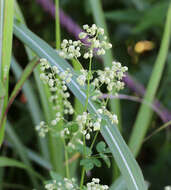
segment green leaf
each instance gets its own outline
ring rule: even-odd
[[[97,167],[101,167],[101,163],[99,159],[95,158],[90,158],[91,162]]]
[[[96,158],[84,158],[86,159],[82,159],[80,162],[80,164],[82,167],[83,165],[86,171],[87,172],[93,169],[95,167],[93,166],[100,167],[101,167],[101,163],[100,160],[99,160]]]
[[[76,150],[86,157],[87,157],[91,156],[92,152],[90,148],[84,145],[80,144],[76,145]]]
[[[86,171],[87,172],[93,169],[94,167],[94,163],[89,160],[91,159],[86,158],[88,159],[84,159],[80,161],[80,164],[82,167],[83,165]]]
[[[141,171],[138,165],[123,139],[116,125],[112,125],[110,121],[105,119],[101,127],[101,134],[102,134],[110,149],[125,180],[129,189],[134,190],[146,190],[146,188],[143,176]],[[70,67],[72,73],[74,74],[74,72],[72,68],[66,61],[59,57],[55,50],[50,47],[50,46],[35,35],[24,26],[22,24],[15,22],[14,27],[14,32],[16,36],[33,50],[41,57],[46,58],[49,62],[51,64],[57,66],[60,71],[63,71]],[[80,86],[77,84],[75,76],[73,75],[71,82],[67,85],[72,92],[79,100],[83,105],[85,104],[86,96],[87,95],[80,90]],[[89,98],[88,105],[88,109],[90,113],[94,114],[98,117],[103,119],[101,114],[100,116],[98,112],[97,113],[97,108],[91,100]]]
[[[44,178],[39,174],[31,169],[26,165],[21,162],[20,162],[16,160],[5,157],[0,157],[0,167],[15,167],[27,170],[37,177],[42,180],[44,180]]]
[[[107,155],[106,155],[102,153],[100,153],[100,157],[103,159],[106,164],[109,169],[111,165],[110,160]]]
[[[102,153],[104,153],[106,149],[106,144],[102,141],[100,142],[96,145],[97,152],[98,151],[100,153],[104,152]]]
[[[77,123],[73,122],[68,124],[67,123],[68,130],[72,133],[74,133],[78,131],[79,127]]]

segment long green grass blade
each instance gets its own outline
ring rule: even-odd
[[[116,125],[112,125],[109,120],[104,119],[101,115],[98,114],[97,109],[97,108],[89,98],[88,105],[88,109],[90,113],[97,115],[97,117],[101,117],[103,119],[104,123],[104,124],[101,128],[101,133],[105,139],[110,148],[112,153],[125,180],[128,188],[132,190],[146,190],[146,188],[143,176],[141,171],[137,163],[134,158],[123,139]],[[51,64],[57,66],[60,71],[64,71],[69,67],[74,74],[74,72],[72,68],[66,61],[59,57],[55,50],[50,47],[50,46],[35,35],[25,27],[25,26],[18,22],[15,22],[14,28],[14,32],[17,37],[24,43],[27,45],[40,57],[46,58],[50,63]],[[73,76],[72,80],[68,85],[68,86],[73,93],[79,100],[82,104],[84,104],[86,99],[86,94],[82,91],[81,90],[79,85],[77,84],[75,76]]]
[[[33,169],[30,161],[26,152],[25,148],[22,143],[19,139],[12,127],[7,121],[6,126],[6,132],[10,141],[13,145],[15,147],[13,147],[14,149],[19,155],[24,164],[33,171],[35,170]],[[38,188],[39,187],[38,184],[36,177],[33,174],[32,176],[32,172],[28,171],[29,176],[31,180],[33,183],[34,187]]]
[[[2,59],[1,61],[2,53],[2,44],[3,40],[2,42],[3,36],[3,27],[4,13],[4,0],[1,0],[0,3],[0,77],[1,75],[1,68],[2,62],[1,64]]]
[[[163,36],[160,49],[152,72],[150,80],[147,87],[146,93],[144,99],[144,101],[150,104],[152,104],[154,100],[162,75],[166,60],[170,42],[171,30],[171,2],[168,9],[168,12],[166,22]],[[141,106],[134,125],[132,134],[131,135],[129,145],[132,151],[135,156],[137,155],[142,145],[143,141],[144,138],[149,126],[153,112],[152,111],[146,104],[142,104]]]
[[[0,71],[0,79],[4,86],[6,93],[4,97],[0,99],[0,113],[1,113],[0,117],[0,121],[1,121],[4,114],[5,110],[8,100],[8,85],[9,79],[8,81],[9,75],[9,71],[11,59],[12,44],[13,30],[13,25],[14,7],[14,0],[8,0],[4,1],[2,0],[1,3],[1,22],[3,17],[3,29],[2,26],[2,22],[0,27],[1,31],[1,37],[0,41],[2,41],[2,44],[0,45],[1,49],[1,55],[0,60],[1,58]],[[6,120],[4,120],[1,127],[0,128],[0,147],[1,145],[4,137],[5,121]]]
[[[26,165],[19,161],[5,157],[0,157],[0,167],[15,167],[19,168],[24,169],[32,173],[32,175],[33,175],[39,179],[43,181],[44,179],[40,174],[34,171]]]

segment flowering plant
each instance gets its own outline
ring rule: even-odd
[[[62,179],[59,176],[53,175],[53,181],[46,184],[45,188],[49,190],[56,189],[99,189],[104,190],[109,188],[99,184],[99,179],[93,178],[91,183],[84,186],[84,182],[85,172],[88,172],[95,167],[101,167],[101,163],[100,159],[104,160],[108,167],[110,167],[110,160],[107,155],[111,152],[107,147],[106,149],[106,144],[102,141],[96,144],[97,155],[93,155],[93,148],[97,139],[103,120],[102,118],[88,112],[88,103],[89,99],[93,100],[98,106],[97,113],[110,119],[112,124],[118,124],[118,119],[116,114],[110,112],[107,108],[108,98],[99,101],[99,98],[103,95],[103,91],[107,91],[109,93],[115,93],[124,88],[124,84],[121,79],[126,75],[124,74],[127,70],[127,67],[122,67],[120,63],[114,61],[111,63],[111,67],[107,67],[102,70],[92,70],[93,59],[94,53],[98,55],[104,55],[106,51],[113,46],[107,40],[107,36],[104,35],[104,29],[93,24],[91,27],[87,25],[83,26],[84,31],[79,34],[80,40],[75,41],[64,39],[61,45],[61,50],[57,52],[62,57],[66,59],[73,60],[80,66],[80,70],[76,73],[74,73],[68,68],[61,73],[56,66],[51,66],[45,58],[40,59],[41,70],[40,79],[46,84],[47,84],[51,92],[50,102],[53,103],[53,106],[56,117],[49,123],[42,121],[35,127],[41,137],[45,137],[48,131],[53,131],[53,134],[63,142],[65,150],[66,176],[67,178]],[[81,112],[77,113],[78,110],[75,110],[70,101],[71,95],[67,87],[73,77],[75,77],[78,84],[81,90],[86,93],[86,101],[82,104],[84,105]],[[78,152],[81,158],[80,163],[82,167],[82,172],[80,186],[76,185],[75,179],[70,179],[69,157],[73,157]],[[84,69],[79,60],[83,54],[83,59],[88,60],[88,70]],[[85,44],[81,40],[86,40],[88,46],[85,50]],[[92,141],[89,147],[87,141]],[[62,121],[62,127],[60,127]]]

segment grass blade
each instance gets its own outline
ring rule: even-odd
[[[26,165],[19,161],[5,157],[0,157],[0,167],[15,167],[19,168],[24,169],[32,173],[32,175],[33,175],[39,179],[43,181],[44,179],[41,175],[34,171]]]
[[[112,125],[109,121],[102,118],[105,122],[103,126],[102,125],[101,133],[105,139],[110,148],[113,155],[114,156],[117,163],[126,182],[128,188],[132,190],[146,190],[146,188],[143,176],[141,171],[137,163],[134,158],[123,139],[116,125]],[[17,37],[24,43],[30,47],[33,50],[41,57],[46,58],[50,63],[51,64],[57,66],[60,71],[64,71],[68,68],[70,68],[74,75],[74,72],[72,68],[66,61],[59,57],[55,50],[53,49],[47,44],[35,35],[30,31],[23,25],[21,23],[15,22],[14,28],[14,32]],[[68,85],[68,86],[73,93],[79,100],[82,104],[84,104],[86,99],[86,95],[85,93],[81,91],[80,86],[77,84],[75,76],[73,76],[72,80]],[[88,109],[90,113],[95,114],[99,117],[103,117],[97,113],[97,108],[89,98],[88,105]]]
[[[27,154],[25,150],[25,148],[15,133],[15,131],[13,130],[11,125],[7,122],[6,125],[6,132],[8,136],[8,137],[13,145],[15,146],[13,147],[16,152],[18,152],[19,155],[24,164],[28,167],[33,171],[33,170],[30,160],[28,158]],[[32,172],[28,171],[29,176],[31,180],[33,183],[34,187],[38,188],[39,187],[38,184],[37,180],[33,174],[32,176]]]
[[[0,77],[1,75],[1,64],[2,50],[2,46],[3,32],[3,27],[4,13],[4,0],[1,0],[0,3]]]
[[[0,68],[1,66],[0,73],[0,79],[4,86],[6,93],[4,97],[0,99],[0,113],[1,113],[0,117],[0,121],[1,121],[5,111],[6,105],[7,107],[8,97],[8,85],[9,71],[11,59],[12,44],[13,30],[13,25],[14,7],[14,0],[3,1],[3,0],[1,2],[1,22],[3,17],[3,29],[2,26],[2,22],[1,25],[1,35],[2,39],[0,41],[2,40],[1,49],[1,58],[0,56],[1,61]],[[0,128],[0,144],[1,146],[4,137],[5,121],[5,119]],[[4,1],[4,5],[3,3]]]
[[[146,93],[144,99],[144,101],[150,103],[148,104],[152,104],[154,100],[158,86],[162,76],[162,74],[167,57],[167,55],[169,47],[171,32],[171,3],[170,3],[167,16],[164,32],[158,56],[154,65],[150,80],[148,84]],[[137,155],[141,147],[144,138],[151,120],[152,115],[152,111],[146,104],[142,104],[141,106],[134,125],[133,130],[133,131],[130,138],[129,145],[132,151],[135,156]]]

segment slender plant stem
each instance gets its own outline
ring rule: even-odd
[[[144,99],[144,101],[150,103],[148,104],[152,104],[154,100],[156,93],[158,87],[160,82],[167,57],[167,55],[169,47],[171,32],[171,2],[168,9],[168,10],[166,22],[163,36],[158,56],[155,63],[147,89]],[[137,156],[141,147],[146,133],[152,117],[152,111],[147,105],[143,104],[142,104],[140,108],[140,110],[137,116],[135,123],[133,127],[133,131],[130,138],[129,145],[134,155]]]
[[[59,0],[55,0],[56,10],[55,12],[56,18],[55,22],[56,20],[56,49],[60,49],[61,38],[60,37],[60,26],[59,11]]]
[[[84,111],[87,111],[87,109],[89,97],[90,82],[91,73],[92,59],[93,58],[90,58],[89,67],[88,75],[87,84],[87,90],[86,97],[86,101],[84,109]],[[84,187],[83,186],[85,174],[85,169],[83,166],[82,171],[81,177],[80,188]],[[86,142],[84,134],[83,136],[83,140],[84,146],[86,146]]]
[[[92,149],[96,140],[99,133],[99,131],[97,131],[91,144],[90,149]]]
[[[161,131],[165,129],[171,125],[171,121],[170,121],[166,123],[157,129],[151,134],[145,138],[143,142],[146,142],[147,141],[152,137]]]
[[[67,151],[65,139],[63,140],[64,142],[65,156],[65,161],[66,165],[65,163],[66,167],[66,177],[69,178],[70,178],[69,164],[68,161],[68,152]]]

